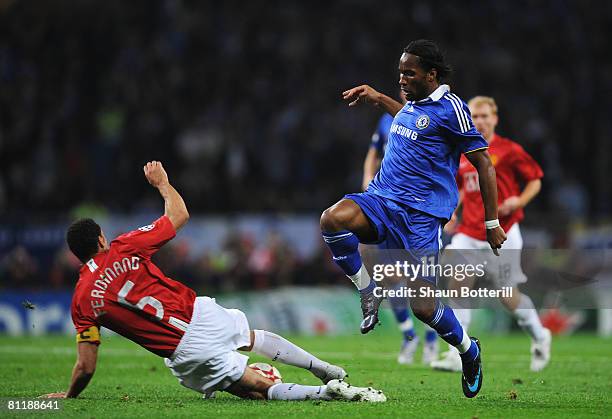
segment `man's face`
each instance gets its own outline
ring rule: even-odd
[[[485,103],[482,103],[477,105],[469,107],[475,127],[483,136],[485,139],[490,140],[493,134],[498,123],[498,116],[493,111],[490,105]]]
[[[415,101],[424,99],[437,87],[436,78],[436,69],[432,70],[428,73],[420,66],[419,57],[405,52],[400,58],[399,67],[400,76],[399,81],[400,88],[405,97],[409,101]]]

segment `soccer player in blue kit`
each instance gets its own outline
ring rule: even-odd
[[[414,324],[409,311],[407,297],[388,297],[388,301],[403,337],[400,352],[397,359],[398,363],[406,365],[414,363],[414,356],[420,340],[414,329]],[[389,132],[394,119],[390,114],[384,113],[379,120],[376,129],[371,138],[371,143],[365,159],[362,183],[362,191],[366,190],[380,168],[381,163],[387,145]],[[437,334],[433,329],[426,327],[422,358],[423,364],[429,365],[438,358],[438,347]],[[382,242],[377,245],[379,249],[386,249],[388,243]],[[403,105],[407,102],[400,90],[400,99]],[[395,287],[401,286],[401,280]]]
[[[478,171],[481,192],[485,209],[487,240],[496,254],[506,238],[497,218],[497,191],[495,171],[487,151],[487,143],[472,123],[467,105],[450,91],[449,86],[443,83],[451,70],[437,45],[430,40],[418,40],[410,43],[404,50],[399,62],[399,85],[407,100],[404,105],[364,84],[344,92],[343,97],[351,107],[363,102],[382,108],[395,118],[390,129],[386,151],[379,171],[364,193],[349,194],[324,212],[321,217],[322,236],[330,249],[334,260],[359,289],[363,318],[360,328],[365,335],[378,324],[378,309],[382,299],[374,294],[375,285],[362,262],[358,247],[359,243],[380,243],[386,240],[388,249],[403,249],[420,254],[438,256],[442,226],[449,220],[458,202],[458,191],[455,179],[461,153],[465,155]],[[415,316],[435,330],[441,338],[458,349],[462,360],[462,389],[466,397],[475,397],[480,390],[483,379],[479,341],[467,335],[451,309],[434,297],[420,297],[410,299],[410,306]],[[429,286],[435,286],[436,278],[424,276],[418,281]]]

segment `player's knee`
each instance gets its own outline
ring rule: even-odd
[[[322,212],[320,219],[320,227],[322,231],[330,232],[335,230],[336,225],[335,214],[331,206]]]
[[[346,229],[352,217],[349,210],[340,202],[324,210],[320,219],[320,226],[322,231],[329,232],[334,232]]]
[[[239,380],[228,387],[225,391],[242,398],[251,399],[267,399],[268,391],[273,384],[272,381],[260,375],[247,366],[243,375]]]

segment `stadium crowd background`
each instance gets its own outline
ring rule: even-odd
[[[583,1],[472,1],[433,3],[422,0],[380,3],[373,14],[369,1],[302,2],[88,1],[0,1],[0,242],[19,226],[69,222],[76,214],[92,214],[107,220],[118,214],[161,211],[161,201],[144,180],[140,167],[149,159],[161,159],[193,215],[308,213],[314,216],[342,196],[359,188],[364,157],[379,113],[370,109],[349,110],[339,94],[348,87],[366,82],[391,95],[396,90],[397,61],[405,44],[415,38],[433,38],[443,46],[455,70],[451,86],[464,100],[479,93],[496,97],[500,108],[500,133],[517,140],[542,164],[545,174],[542,194],[530,205],[526,222],[563,237],[570,225],[607,223],[612,209],[612,187],[606,175],[610,167],[612,122],[608,114],[612,106],[612,60],[605,45],[612,34],[612,3]],[[273,233],[258,243],[244,233],[227,236],[219,252],[189,255],[189,244],[183,241],[159,253],[160,265],[177,278],[208,291],[261,288],[291,283],[345,283],[321,248],[306,260],[296,256],[293,243]],[[72,288],[78,263],[61,247],[49,263],[41,264],[28,248],[8,237],[0,247],[0,288]],[[561,238],[551,244],[564,246]]]

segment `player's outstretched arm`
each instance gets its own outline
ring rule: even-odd
[[[77,344],[78,358],[73,370],[71,384],[66,395],[67,398],[75,398],[84,390],[93,376],[96,368],[98,349],[98,345],[88,342],[80,342]]]
[[[41,396],[43,398],[76,398],[87,386],[94,374],[96,368],[97,360],[98,347],[96,344],[88,342],[79,342],[77,345],[77,360],[73,369],[70,387],[68,392],[52,393]]]
[[[343,99],[349,102],[349,106],[355,106],[360,103],[369,103],[376,107],[381,107],[392,116],[395,116],[403,107],[403,105],[395,100],[379,92],[367,85],[361,85],[343,92]]]
[[[498,199],[495,169],[486,150],[477,150],[466,154],[467,158],[477,170],[479,178],[479,182],[481,194],[484,205],[487,240],[496,255],[499,255],[498,250],[506,239],[506,235],[499,224],[498,217],[498,208],[497,201]]]
[[[161,162],[157,161],[151,161],[146,164],[143,169],[148,182],[158,190],[165,202],[165,215],[169,218],[175,229],[177,231],[187,223],[189,216],[184,200],[169,182],[167,174]]]

